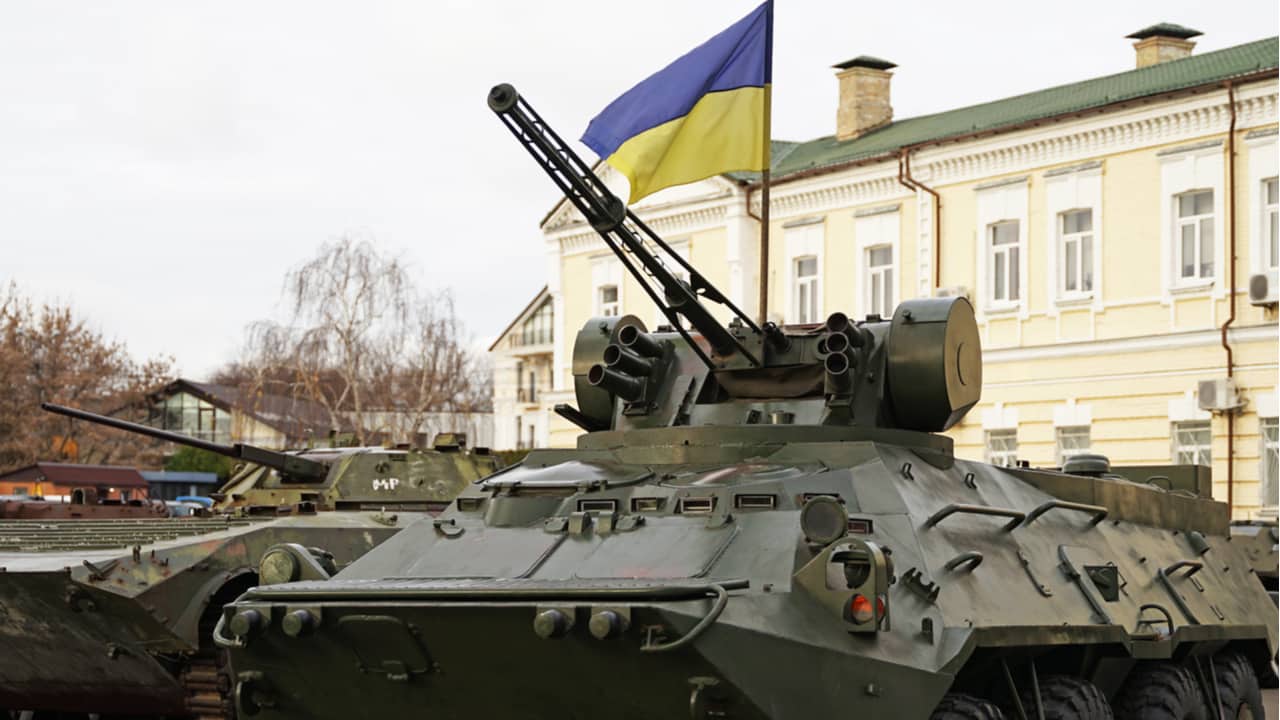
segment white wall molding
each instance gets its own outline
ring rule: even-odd
[[[1028,173],[1063,164],[1088,163],[1103,156],[1203,138],[1207,135],[1227,132],[1230,118],[1225,91],[1215,91],[1188,98],[1175,98],[1139,108],[1105,113],[1093,117],[1049,123],[1045,126],[949,145],[926,147],[912,155],[913,177],[937,189],[942,186],[989,179],[1003,174]],[[896,162],[889,159],[773,186],[770,215],[779,220],[829,212],[843,208],[908,199],[913,193],[898,182]],[[1237,127],[1242,130],[1278,122],[1277,96],[1275,80],[1265,80],[1237,89]],[[760,195],[752,195],[752,212],[759,213]],[[1091,170],[1089,165],[1071,170]]]
[[[1188,332],[1156,334],[1134,337],[1037,346],[984,350],[983,355],[984,363],[990,364],[1044,359],[1102,355],[1118,353],[1172,350],[1191,347],[1220,344],[1221,338],[1219,330],[1215,328]],[[1264,342],[1280,342],[1280,328],[1275,324],[1233,327],[1227,334],[1231,343]]]

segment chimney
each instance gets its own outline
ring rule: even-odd
[[[839,97],[836,138],[841,141],[857,138],[890,122],[892,118],[892,109],[890,101],[890,69],[896,67],[895,63],[869,56],[860,56],[834,66],[839,84]]]
[[[1200,31],[1170,23],[1158,23],[1125,36],[1136,40],[1134,47],[1136,51],[1136,68],[1142,68],[1169,61],[1181,59],[1190,56],[1195,45],[1190,39],[1202,35]]]

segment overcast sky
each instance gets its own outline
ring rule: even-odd
[[[14,282],[38,298],[68,302],[106,334],[127,344],[136,357],[172,354],[183,376],[198,379],[233,356],[247,324],[277,311],[283,273],[312,255],[321,242],[347,233],[368,238],[407,258],[423,288],[453,288],[461,313],[477,341],[493,338],[546,281],[538,221],[557,198],[553,187],[483,104],[494,83],[511,81],[563,136],[578,138],[592,116],[631,85],[750,11],[755,0],[548,0],[544,2],[426,1],[271,2],[159,0],[153,2],[0,0],[0,283]],[[1197,53],[1277,34],[1275,0],[1162,0],[1158,2],[821,2],[778,0],[775,19],[774,132],[778,138],[802,140],[833,133],[837,86],[829,65],[865,53],[898,62],[891,93],[896,117],[904,118],[1132,68],[1134,52],[1124,34],[1166,20],[1202,30]]]

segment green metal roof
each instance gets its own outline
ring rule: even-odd
[[[1280,38],[1274,37],[1129,71],[930,115],[898,120],[858,138],[839,142],[833,135],[801,143],[773,141],[772,170],[775,180],[799,173],[887,155],[905,147],[979,132],[992,131],[1025,123],[1206,84],[1277,68],[1280,55]],[[728,176],[738,181],[753,182],[759,178],[758,173],[732,173]]]

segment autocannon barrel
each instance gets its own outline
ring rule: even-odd
[[[618,345],[641,356],[653,358],[661,357],[663,352],[661,344],[650,335],[642,331],[634,325],[628,325],[619,330]]]
[[[636,401],[644,395],[645,381],[629,375],[609,369],[602,365],[598,364],[590,368],[587,379],[590,384],[601,388],[628,401]]]
[[[653,360],[633,353],[616,344],[610,344],[604,351],[603,358],[605,366],[634,376],[649,376],[653,370]]]
[[[283,473],[300,479],[317,480],[324,478],[328,473],[329,468],[326,464],[305,458],[239,443],[228,445],[202,440],[185,435],[73,408],[45,402],[40,407],[46,411],[138,434],[205,450],[209,452],[274,468]]]

